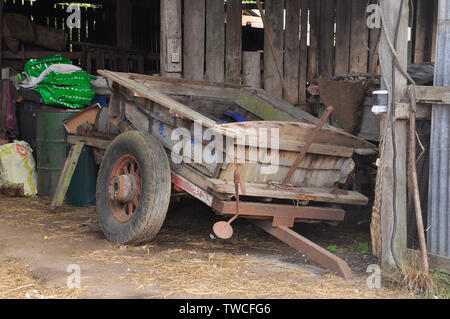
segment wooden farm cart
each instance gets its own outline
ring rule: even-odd
[[[367,205],[368,199],[358,192],[341,190],[336,187],[354,170],[353,153],[368,154],[374,152],[374,145],[326,124],[326,119],[333,110],[330,106],[321,121],[285,102],[271,96],[264,91],[219,84],[106,71],[98,71],[111,82],[112,93],[108,113],[109,125],[99,123],[100,116],[91,116],[91,122],[80,115],[77,132],[79,136],[69,136],[68,142],[74,144],[72,161],[69,155],[64,171],[70,171],[79,147],[85,145],[94,147],[101,161],[97,187],[97,210],[101,227],[106,237],[115,243],[130,244],[143,244],[156,236],[164,221],[172,193],[182,191],[194,196],[212,208],[217,214],[231,217],[230,221],[216,223],[213,228],[218,237],[229,238],[232,234],[231,222],[238,217],[248,218],[261,228],[308,256],[312,260],[346,278],[352,278],[351,270],[343,260],[290,229],[297,222],[324,221],[338,222],[344,219],[344,209],[336,208],[336,204]],[[210,161],[194,159],[213,138],[206,133],[208,129],[214,133],[214,141],[225,140],[222,147],[217,146],[213,153],[224,159],[233,152],[232,161]],[[195,150],[190,157],[184,149],[180,153],[180,129],[183,134],[192,134],[188,144]],[[265,157],[257,156],[251,160],[247,158],[256,146],[265,151]],[[59,205],[64,197],[63,192],[55,195],[53,206]],[[259,142],[269,135],[270,143],[261,148]],[[59,190],[64,189],[67,184],[62,177]],[[275,165],[267,161],[268,157],[277,160]]]

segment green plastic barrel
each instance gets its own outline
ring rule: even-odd
[[[50,110],[40,110],[36,113],[37,117],[36,122],[37,165],[38,183],[38,196],[53,196],[56,188],[60,171],[63,166],[66,156],[66,131],[63,125],[63,121],[79,112],[78,110],[63,110],[54,108]]]

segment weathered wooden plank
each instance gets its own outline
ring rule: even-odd
[[[434,18],[432,22],[433,28],[432,26],[432,31],[431,38],[432,36],[431,47],[431,62],[435,62],[436,54],[436,47],[437,35],[438,15],[438,0],[430,0],[434,7],[434,13],[433,11]]]
[[[416,96],[417,102],[422,103],[439,104],[450,105],[450,87],[424,86],[416,86]]]
[[[307,75],[308,57],[308,45],[307,41],[308,41],[307,31],[308,27],[308,0],[301,0],[301,23],[300,30],[301,34],[300,41],[300,50],[299,73],[299,105],[305,105],[307,101],[306,100]]]
[[[205,38],[205,0],[191,0],[184,2],[184,13],[183,17],[184,25],[183,24],[184,31],[183,52],[184,66],[183,75],[185,79],[202,80],[204,77],[204,60]]]
[[[3,51],[2,42],[3,44],[3,1],[0,1],[0,26],[2,26],[0,29],[0,68],[2,67]]]
[[[261,88],[261,53],[257,51],[251,52],[248,51],[243,53],[243,85],[248,87],[255,88]]]
[[[310,14],[309,18],[310,28],[310,39],[309,56],[308,79],[310,85],[318,82],[319,72],[319,58],[320,54],[319,50],[320,44],[320,25],[321,21],[320,8],[320,1],[310,1]]]
[[[167,78],[158,76],[154,76],[139,74],[128,74],[126,76],[155,89],[169,95],[181,95],[203,97],[212,97],[235,100],[239,97],[240,91],[240,86],[236,86],[227,84],[181,79]]]
[[[165,95],[147,85],[138,82],[127,77],[126,74],[104,70],[100,70],[99,73],[112,81],[117,83],[135,92],[143,97],[147,98],[169,109],[171,113],[178,114],[183,116],[191,120],[197,120],[202,121],[202,124],[207,127],[211,127],[215,126],[216,122],[201,114]]]
[[[165,0],[160,2],[161,19],[160,30],[160,68],[162,76],[175,77],[181,77],[182,67],[182,15],[181,0]]]
[[[433,38],[432,36],[433,33],[434,7],[435,2],[428,0],[417,0],[415,10],[415,23],[414,54],[414,63],[419,63],[431,61],[431,46]]]
[[[116,43],[118,47],[123,48],[131,48],[132,44],[132,32],[131,28],[132,14],[132,5],[126,1],[120,0],[116,0]]]
[[[336,182],[342,179],[342,167],[350,167],[353,159],[346,157],[311,154],[306,154],[300,165],[294,172],[289,182],[292,185],[297,185],[303,187],[333,187]],[[260,162],[254,163],[246,163],[243,168],[241,175],[246,182],[255,183],[282,183],[298,156],[298,152],[288,151],[280,151],[279,156],[278,163],[272,163],[278,165],[277,169],[272,172],[267,172],[267,174],[261,174],[264,170],[264,164]],[[218,178],[227,181],[233,181],[235,168],[234,165],[229,165],[225,168],[223,168]],[[250,149],[246,147],[246,158],[250,159],[252,155]]]
[[[366,73],[368,65],[368,53],[367,48],[364,42],[368,40],[368,30],[366,27],[366,19],[365,15],[367,3],[367,0],[353,0],[351,4],[352,4],[351,13],[351,22],[350,45],[350,73]]]
[[[224,4],[223,0],[208,0],[206,3],[206,42],[205,65],[205,78],[207,81],[218,82],[224,82],[225,71],[224,67],[225,63],[225,26],[224,19],[225,15],[224,8]]]
[[[335,74],[340,75],[349,73],[350,69],[349,65],[350,61],[350,44],[351,22],[351,0],[338,0],[336,4],[336,61]]]
[[[285,93],[285,97],[290,104],[297,105],[299,102],[299,73],[300,51],[299,31],[300,21],[300,0],[285,0],[286,13],[285,32],[285,42],[284,65],[284,73],[288,92]]]
[[[320,64],[319,62],[320,70],[320,75],[328,78],[333,75],[334,67],[334,27],[335,23],[334,18],[335,0],[321,0],[321,16],[322,18],[320,26]]]
[[[287,121],[295,121],[313,123],[318,123],[319,119],[306,112],[303,111],[280,99],[275,99],[274,97],[270,96],[263,90],[242,90],[240,94],[239,98],[236,102],[237,104],[261,118],[268,121],[276,120]]]
[[[274,185],[251,183],[246,183],[246,196],[264,197],[286,199],[308,200],[318,202],[336,203],[358,205],[366,205],[368,202],[368,198],[357,192],[349,191],[344,194],[336,195],[333,193],[331,188],[287,187],[282,189]],[[217,179],[209,179],[212,188],[215,192],[233,195],[235,192],[235,186],[233,181],[224,181]]]
[[[87,146],[93,147],[105,150],[109,145],[111,142],[110,140],[100,139],[101,138],[87,137],[71,135],[67,135],[67,143],[70,144],[75,145],[78,143],[83,143]]]
[[[77,141],[75,145],[72,146],[69,154],[64,163],[63,168],[58,179],[58,183],[50,206],[53,208],[56,207],[61,206],[63,203],[68,189],[79,158],[85,144],[81,141]]]
[[[284,9],[284,0],[265,0],[265,18],[267,31],[270,33],[277,58],[282,68],[283,54],[283,31]],[[280,98],[283,98],[283,87],[270,46],[269,41],[265,35],[264,48],[264,87],[266,91]]]
[[[225,80],[230,83],[241,84],[242,45],[242,0],[228,0],[226,6],[226,75]]]
[[[379,28],[370,28],[369,31],[369,41],[368,45],[370,50],[369,55],[369,59],[368,72],[371,73],[379,73],[378,64],[378,50],[381,33],[381,29]],[[371,4],[377,4],[379,0],[371,0]]]
[[[430,261],[430,267],[433,269],[438,269],[448,274],[450,274],[450,258],[443,256],[431,253],[428,253],[429,263]]]
[[[285,150],[300,151],[308,138],[312,133],[316,126],[311,124],[294,122],[266,121],[253,121],[249,122],[240,122],[217,125],[215,128],[218,132],[222,132],[228,136],[252,136],[257,137],[260,133],[258,129],[263,127],[269,131],[272,129],[277,129],[280,138],[279,143],[279,150]],[[320,130],[308,152],[313,153],[327,155],[351,156],[354,149],[375,149],[374,145],[362,139],[356,137],[341,130],[337,130],[331,126]],[[253,141],[247,141],[247,146],[256,146]],[[241,143],[241,141],[236,141],[236,143]],[[347,154],[340,154],[343,152]]]

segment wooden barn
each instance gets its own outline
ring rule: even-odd
[[[228,99],[260,121],[304,121],[309,124],[330,126],[342,133],[375,146],[373,153],[355,146],[348,157],[353,159],[356,167],[342,186],[342,192],[358,192],[368,198],[367,205],[348,209],[355,218],[355,224],[366,220],[371,252],[385,266],[399,266],[407,257],[409,249],[421,250],[423,267],[449,269],[450,247],[450,222],[449,218],[450,188],[449,130],[450,124],[450,77],[449,42],[450,0],[156,0],[87,0],[71,3],[49,0],[0,0],[0,63],[3,83],[24,73],[27,61],[60,54],[91,75],[108,78],[105,89],[117,97],[118,93],[137,99],[152,96],[159,104],[173,108],[182,113],[181,118],[189,117],[177,102],[191,106],[201,97],[206,98],[195,110],[202,114],[202,106],[212,114],[220,102]],[[155,91],[160,77],[176,103],[140,85],[155,82]],[[295,219],[287,221],[274,216],[272,228],[291,228]],[[303,242],[291,245],[300,250],[316,249]],[[176,93],[178,89],[199,94],[192,98]],[[1,134],[5,131],[6,111],[2,111]],[[277,237],[288,243],[285,233]],[[106,146],[94,156],[104,155]],[[110,110],[120,110],[121,106],[110,106]],[[7,104],[4,99],[1,110],[6,110]],[[239,203],[239,193],[237,185],[236,198]],[[333,114],[327,114],[332,104]],[[223,204],[222,209],[231,208]],[[217,188],[226,186],[214,184]]]

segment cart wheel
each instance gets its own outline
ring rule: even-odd
[[[165,151],[161,144],[150,134],[138,131],[128,131],[115,138],[108,147],[102,161],[97,182],[97,211],[100,225],[107,239],[115,243],[128,244],[142,244],[153,239],[160,229],[164,221],[170,200],[171,183],[169,162]]]

